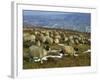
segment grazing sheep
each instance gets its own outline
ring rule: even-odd
[[[87,44],[90,45],[91,43],[91,39],[87,39]]]
[[[41,63],[43,63],[42,59],[43,60],[42,58],[46,56],[47,54],[46,48],[45,50],[43,47],[40,47],[33,45],[29,47],[30,53],[29,52],[30,57],[30,61],[33,61],[34,63],[36,57],[36,59],[40,59]]]
[[[38,33],[36,30],[34,34],[37,35]]]
[[[30,38],[30,34],[25,33],[24,35],[23,33],[23,40],[26,41],[30,41],[31,39]]]
[[[50,37],[54,38],[52,37],[54,37],[53,33],[50,33]]]
[[[64,42],[67,42],[69,40],[68,37],[65,37],[64,40]]]
[[[74,39],[70,39],[70,44],[75,44],[75,43]]]
[[[47,30],[45,33],[45,36],[49,36],[49,32]]]
[[[77,39],[73,40],[75,41],[75,44],[79,44],[79,40]]]
[[[54,43],[57,44],[59,44],[59,39],[54,39]]]
[[[31,42],[34,42],[35,44],[35,39],[36,39],[35,35],[31,35],[30,38]]]
[[[46,39],[44,35],[42,33],[39,38],[39,39],[41,43],[45,43]]]
[[[73,36],[69,36],[69,38],[71,41],[74,37]]]
[[[53,39],[51,37],[47,36],[45,36],[46,40],[45,43],[48,44],[52,44],[53,43]]]
[[[57,39],[61,39],[61,36],[60,35],[56,35],[55,38]]]
[[[29,36],[31,34],[27,33],[23,33],[23,37]]]
[[[28,41],[35,42],[36,37],[34,36],[36,35],[31,35],[28,33],[24,33],[23,36],[24,41]]]

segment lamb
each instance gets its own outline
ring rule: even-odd
[[[29,52],[30,58],[31,63],[33,61],[34,63],[35,59],[36,59],[40,61],[42,63],[43,63],[43,59],[41,58],[44,58],[47,54],[48,53],[47,50],[42,47],[38,47],[38,46],[33,45],[29,47],[30,53]]]

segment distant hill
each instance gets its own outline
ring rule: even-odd
[[[90,32],[91,28],[90,29],[91,23],[91,14],[89,13],[80,13],[66,12],[53,12],[47,11],[49,12],[45,11],[29,11],[28,15],[25,11],[23,17],[24,26],[25,24],[29,25],[33,25],[38,27],[39,26],[45,27],[48,28],[57,28],[66,29],[70,29],[79,31],[84,32]]]

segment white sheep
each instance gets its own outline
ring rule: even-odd
[[[29,36],[31,34],[27,33],[23,33],[23,37]]]
[[[23,36],[24,41],[29,41],[30,39],[30,34],[26,33],[24,33]]]
[[[35,39],[36,39],[35,35],[32,34],[31,36],[29,33],[24,33],[23,36],[24,41],[30,41],[35,43]]]
[[[70,39],[67,37],[65,37],[64,40],[66,42]]]
[[[51,37],[47,36],[45,36],[46,40],[45,42],[49,44],[52,44],[53,43],[53,39]]]
[[[46,38],[42,33],[39,38],[40,42],[44,43],[46,40]]]
[[[59,44],[59,39],[55,38],[57,39],[54,39],[54,43]]]
[[[55,38],[57,39],[61,39],[61,36],[60,35],[56,35]]]
[[[76,52],[72,46],[63,45],[59,45],[62,46],[62,50],[61,53],[63,53],[65,55],[77,56],[79,55],[75,54]]]
[[[40,59],[41,63],[43,63],[42,59],[43,60],[42,58],[46,56],[48,52],[42,47],[38,47],[38,46],[33,45],[29,47],[30,53],[29,52],[30,56],[30,60],[33,61],[35,61],[35,58]]]
[[[35,43],[36,36],[35,35],[31,35],[30,38],[31,42],[34,42]]]

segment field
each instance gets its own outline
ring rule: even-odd
[[[91,49],[91,43],[89,39],[90,39],[90,33],[88,32],[81,32],[69,30],[58,29],[44,28],[37,27],[31,28],[27,27],[23,29],[23,69],[32,69],[47,68],[51,68],[68,67],[75,67],[90,66],[91,64],[91,52],[85,52]],[[61,48],[61,47],[57,45],[61,44],[71,46],[75,49],[76,53],[79,56],[74,56],[68,55],[64,56],[61,58],[50,58],[50,57],[41,64],[40,62],[30,62],[30,61],[29,52],[30,54],[29,47],[32,45],[36,45],[41,47],[42,46],[46,46],[46,45],[50,47],[50,50],[58,50],[58,52]],[[53,41],[54,42],[46,41],[44,43],[42,39],[41,41],[41,36],[45,36],[43,37],[49,36]],[[33,37],[30,38],[29,36],[30,36],[32,35],[36,36],[34,38],[36,39],[33,39]],[[57,37],[59,38],[56,38]]]

